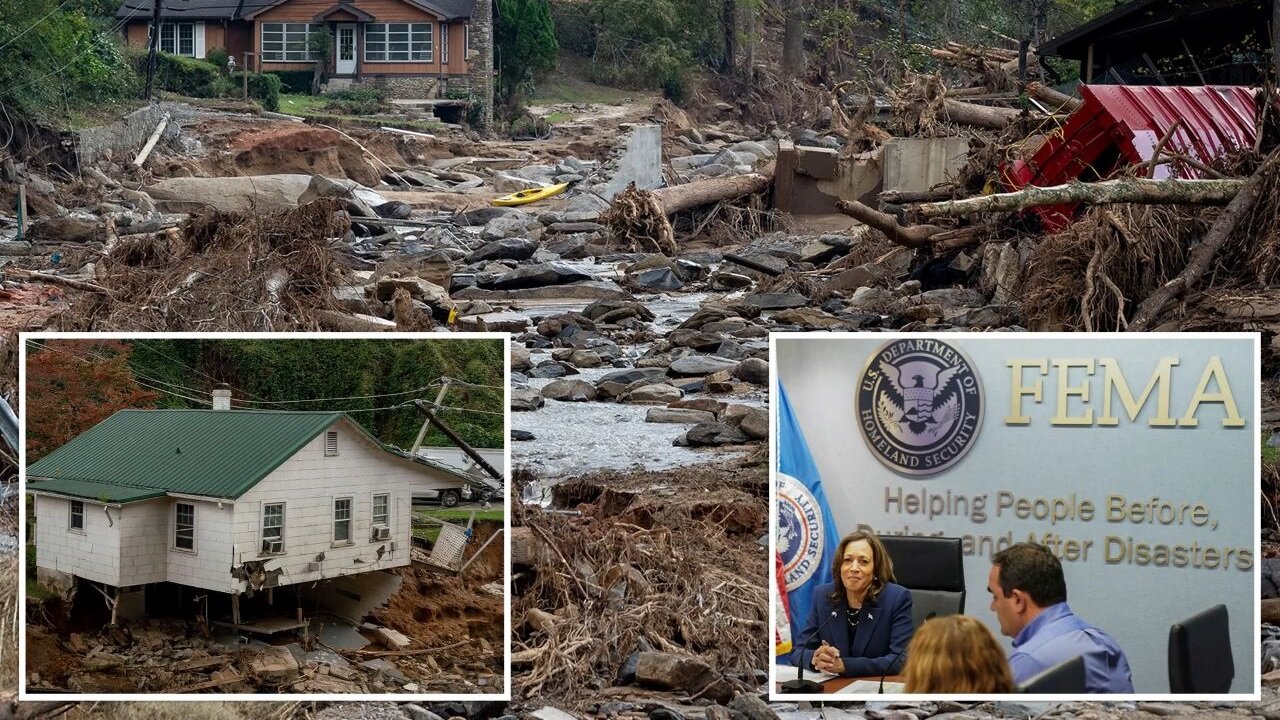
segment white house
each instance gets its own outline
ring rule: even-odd
[[[36,564],[42,580],[84,579],[123,589],[167,582],[239,596],[249,590],[299,584],[410,564],[411,497],[414,490],[460,488],[468,477],[434,463],[417,462],[378,441],[343,413],[215,410],[126,410],[118,412],[27,468],[28,490],[34,497]]]

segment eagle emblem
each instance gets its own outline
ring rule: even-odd
[[[955,464],[968,452],[981,427],[983,402],[981,383],[970,360],[957,348],[943,341],[922,337],[910,337],[896,340],[880,347],[867,361],[857,383],[856,404],[859,429],[871,452],[879,461],[896,472],[919,476],[935,474]]]
[[[952,381],[961,368],[957,365],[941,369],[923,362],[907,363],[902,368],[880,360],[879,365],[889,387],[882,388],[877,397],[877,413],[881,424],[901,442],[914,446],[927,444],[947,433],[958,417],[960,404],[959,390]]]

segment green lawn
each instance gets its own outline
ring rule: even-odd
[[[1262,461],[1265,463],[1272,463],[1280,461],[1280,448],[1274,447],[1267,447],[1266,442],[1269,438],[1271,434],[1264,434],[1262,438]]]
[[[318,112],[319,108],[325,105],[327,100],[322,97],[304,94],[286,94],[282,93],[279,98],[280,106],[280,112],[293,115],[306,116]]]
[[[563,112],[556,112],[548,115],[543,119],[549,124],[557,124],[573,120],[574,116],[569,113]]]
[[[475,509],[460,508],[452,509],[414,510],[415,519],[422,517],[430,517],[456,524],[465,525],[473,511],[477,521],[485,520],[501,522],[505,516],[502,509],[479,510]],[[433,524],[422,526],[415,526],[413,530],[413,536],[428,540],[434,544],[439,534],[439,526]]]
[[[557,73],[537,83],[534,92],[527,102],[531,105],[548,105],[564,103],[618,105],[643,96],[655,94],[651,91],[638,91],[614,88],[595,84],[583,78],[561,73]]]

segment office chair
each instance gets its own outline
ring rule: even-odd
[[[1170,689],[1172,693],[1229,693],[1234,675],[1234,666],[1229,634],[1228,612],[1225,605],[1219,604],[1171,626],[1168,647],[1168,662]]]
[[[879,536],[892,559],[897,583],[911,590],[913,602],[913,627],[918,627],[929,617],[963,613],[966,593],[962,554],[962,540],[958,538],[903,536]]]
[[[1076,656],[1046,670],[1031,678],[1025,683],[1017,688],[1017,693],[1032,694],[1080,694],[1085,692],[1085,668],[1083,656]]]

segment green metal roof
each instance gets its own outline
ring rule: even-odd
[[[291,412],[224,410],[121,410],[27,468],[30,489],[112,502],[128,502],[174,493],[223,498],[238,498],[320,433],[346,415],[339,412]],[[354,421],[350,422],[380,448],[387,449]]]

